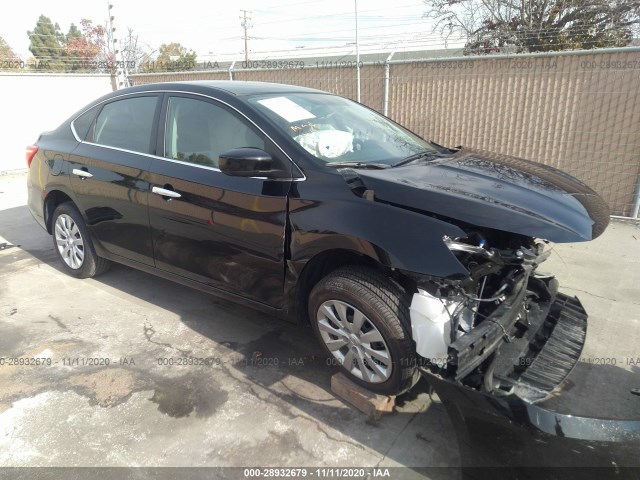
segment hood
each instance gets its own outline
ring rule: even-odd
[[[609,221],[609,207],[601,197],[579,180],[557,169],[523,159],[465,148],[442,160],[381,170],[356,170],[367,189],[373,190],[376,200],[423,211],[478,226],[510,232],[557,242],[574,242],[594,239],[604,231]]]

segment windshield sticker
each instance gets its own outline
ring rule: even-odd
[[[315,115],[305,109],[291,100],[285,97],[277,97],[257,101],[259,103],[268,108],[278,115],[286,120],[290,123],[302,120],[316,118]]]
[[[307,129],[312,130],[313,128],[317,124],[310,122],[306,122],[306,123],[295,125],[290,126],[290,129],[295,133],[297,133],[305,129]]]

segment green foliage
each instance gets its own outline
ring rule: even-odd
[[[66,36],[66,41],[68,42],[73,39],[80,38],[82,37],[82,33],[80,31],[74,23],[71,23],[69,31]]]
[[[165,71],[169,72],[178,71],[188,71],[196,69],[196,54],[193,50],[189,50],[178,43],[170,43],[161,45],[158,56],[155,61],[148,62],[145,66],[145,71]]]
[[[30,44],[29,49],[38,63],[47,64],[51,70],[64,70],[66,67],[66,36],[61,32],[58,23],[55,24],[47,17],[41,14],[34,29],[35,30],[26,32],[30,39]]]
[[[34,57],[28,61],[29,68],[49,71],[82,72],[102,72],[115,73],[125,62],[129,71],[187,71],[196,69],[196,53],[175,42],[161,45],[157,60],[151,60],[152,50],[147,44],[148,52],[140,46],[145,43],[139,41],[137,37],[130,28],[129,33],[122,45],[122,52],[119,56],[108,39],[107,31],[102,25],[94,25],[90,19],[82,19],[78,25],[72,22],[66,35],[60,29],[59,25],[41,14],[34,29],[27,32],[30,39],[29,49]],[[0,37],[0,59],[7,57],[18,59],[6,43]]]
[[[95,61],[107,56],[104,52],[106,41],[106,31],[101,25],[93,26],[92,20],[84,19],[80,21],[80,28],[72,23],[66,36],[61,31],[59,25],[44,15],[40,15],[34,30],[27,32],[30,39],[30,50],[34,57],[30,64],[32,68],[60,71],[79,72],[91,72],[105,70]]]

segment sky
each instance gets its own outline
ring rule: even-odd
[[[241,0],[237,2],[203,2],[196,0],[178,0],[172,8],[159,3],[111,0],[116,38],[123,38],[129,27],[137,34],[147,53],[156,52],[162,43],[178,42],[197,53],[199,61],[225,61],[244,58],[243,30],[240,24],[241,9],[246,9],[250,18],[249,41],[250,58],[256,60],[292,56],[314,56],[355,52],[355,0],[294,1],[290,0]],[[387,0],[359,0],[358,4],[358,29],[360,52],[444,48],[445,44],[439,34],[434,33],[431,22],[424,18],[425,6],[421,0],[398,0],[394,6]],[[105,24],[108,17],[107,1],[83,0],[53,1],[49,0],[30,0],[17,9],[13,9],[0,20],[0,35],[23,60],[30,56],[27,30],[33,30],[40,14],[44,14],[59,25],[66,34],[71,23],[78,25],[81,19],[88,18],[95,24]]]

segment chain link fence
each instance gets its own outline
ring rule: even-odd
[[[637,218],[640,199],[640,47],[627,47],[618,49],[540,54],[481,56],[394,61],[392,56],[385,61],[362,63],[360,67],[360,102],[401,123],[422,136],[447,146],[462,145],[526,158],[561,169],[579,178],[603,196],[610,206],[613,215]],[[131,75],[130,80],[135,85],[156,82],[192,80],[223,80],[275,82],[310,87],[357,99],[357,75],[355,62],[301,64],[250,62],[251,68],[233,68],[192,72]]]

